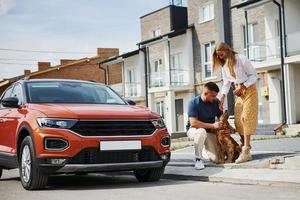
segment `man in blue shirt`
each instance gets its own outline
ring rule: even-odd
[[[187,127],[188,131],[187,136],[194,141],[195,155],[195,169],[200,170],[205,168],[202,153],[204,147],[210,160],[214,162],[218,162],[218,149],[216,137],[212,132],[213,129],[218,129],[222,126],[222,122],[216,122],[216,117],[219,118],[222,114],[222,110],[220,110],[220,102],[217,98],[219,91],[218,86],[213,82],[209,82],[204,85],[204,88],[201,95],[196,97],[190,101],[188,109],[188,113],[189,121]]]

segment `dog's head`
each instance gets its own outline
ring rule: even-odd
[[[227,110],[221,115],[220,119],[221,123],[222,121],[223,123],[228,121],[229,115]]]

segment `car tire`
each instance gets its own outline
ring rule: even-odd
[[[165,168],[163,166],[162,168],[146,169],[138,170],[134,170],[134,174],[138,181],[141,182],[152,182],[159,181],[162,176],[163,176]]]
[[[48,180],[48,176],[44,175],[40,170],[38,166],[36,161],[34,147],[32,139],[30,136],[26,136],[22,142],[20,150],[19,159],[19,170],[21,182],[23,187],[27,190],[34,190],[43,189],[46,185]]]
[[[3,170],[0,166],[0,178],[1,180]]]

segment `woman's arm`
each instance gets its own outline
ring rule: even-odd
[[[231,86],[231,82],[226,75],[226,72],[224,71],[225,69],[226,68],[222,67],[222,77],[223,81],[222,90],[222,95],[219,106],[220,110],[223,110],[225,100],[226,96],[227,95],[229,91]]]
[[[242,60],[242,67],[244,70],[248,78],[243,84],[243,85],[247,88],[256,83],[257,79],[257,74],[255,69],[251,62],[245,57],[243,57]]]
[[[229,91],[231,86],[231,82],[226,75],[225,69],[226,68],[222,67],[222,77],[223,81],[222,90],[222,96],[226,96],[227,95]]]

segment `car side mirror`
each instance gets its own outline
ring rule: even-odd
[[[18,98],[14,97],[7,97],[9,98],[5,98],[1,100],[1,102],[4,107],[15,108],[19,108],[20,106],[18,105],[19,101]]]
[[[136,102],[132,101],[134,100],[127,99],[126,102],[130,105],[136,105]]]

